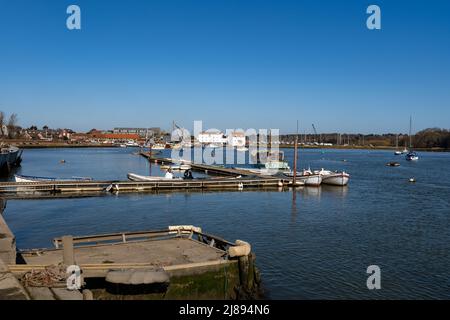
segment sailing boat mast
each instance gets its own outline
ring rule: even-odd
[[[409,133],[409,147],[411,151],[412,148],[412,138],[411,134],[412,120],[412,116],[410,116],[410,120]]]

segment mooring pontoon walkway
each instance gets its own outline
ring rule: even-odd
[[[255,176],[256,174],[251,172],[247,170],[244,170],[226,167],[215,165],[211,165],[200,163],[196,163],[191,161],[187,161],[182,159],[175,159],[158,157],[154,157],[145,152],[141,152],[140,154],[147,159],[152,162],[159,164],[186,164],[190,166],[192,170],[212,174],[227,176],[239,176],[237,175],[246,176]]]

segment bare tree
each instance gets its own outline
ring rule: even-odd
[[[4,137],[2,136],[4,136],[3,127],[5,119],[5,115],[3,111],[0,111],[0,136]]]
[[[15,136],[17,127],[16,129],[18,119],[17,114],[14,113],[10,115],[7,126],[8,130],[8,136],[9,138],[13,138]]]

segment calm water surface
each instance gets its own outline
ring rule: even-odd
[[[5,218],[16,236],[18,248],[50,247],[52,238],[66,234],[81,235],[108,232],[156,229],[179,224],[191,224],[200,226],[209,233],[216,234],[229,240],[242,239],[250,242],[256,255],[268,297],[273,299],[416,298],[450,298],[450,153],[420,153],[421,159],[416,163],[408,162],[389,151],[300,150],[300,165],[304,167],[345,170],[351,174],[350,185],[345,188],[336,187],[304,188],[295,192],[256,192],[252,191],[211,193],[123,194],[89,198],[36,200],[8,200]],[[146,160],[132,153],[138,149],[101,148],[95,149],[53,149],[25,150],[23,163],[19,173],[27,175],[68,177],[73,176],[90,176],[96,179],[126,179],[126,172],[148,174],[149,166]],[[366,286],[366,268],[373,264],[379,265],[382,273],[382,289],[369,291]],[[395,160],[401,162],[401,167],[386,167],[384,163]],[[285,150],[287,160],[292,160],[293,150]],[[162,174],[156,166],[152,166],[152,174]],[[408,183],[410,177],[416,177],[417,183]],[[65,158],[66,164],[58,163]]]

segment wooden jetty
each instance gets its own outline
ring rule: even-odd
[[[252,178],[212,178],[185,180],[170,180],[164,179],[152,181],[144,181],[140,182],[134,181],[94,181],[66,182],[60,181],[23,183],[11,182],[4,182],[0,183],[0,195],[17,194],[22,194],[24,195],[32,193],[38,194],[59,193],[89,193],[93,194],[97,193],[114,192],[139,192],[161,190],[203,189],[217,190],[234,189],[240,190],[248,188],[271,188],[278,187],[283,185],[284,179],[269,177],[265,178],[256,177]]]
[[[255,257],[251,250],[251,246],[246,242],[238,240],[234,243],[206,233],[196,226],[171,226],[163,230],[136,232],[128,232],[78,237],[66,236],[54,239],[55,249],[18,250],[18,255],[23,264],[8,264],[7,268],[23,285],[25,290],[32,299],[51,299],[59,292],[59,299],[83,299],[86,295],[92,299],[218,299],[255,298],[259,293],[260,281],[259,272],[255,266]],[[76,264],[81,270],[83,284],[81,289],[70,292],[66,288],[66,279],[70,274],[65,274],[65,267]]]
[[[224,176],[254,176],[258,174],[256,174],[246,170],[237,169],[224,167],[222,166],[202,164],[184,160],[182,159],[176,160],[169,158],[154,157],[150,154],[146,152],[141,152],[140,155],[146,158],[150,161],[154,163],[162,165],[167,164],[186,164],[190,166],[193,171],[203,172],[208,174],[212,174]]]

